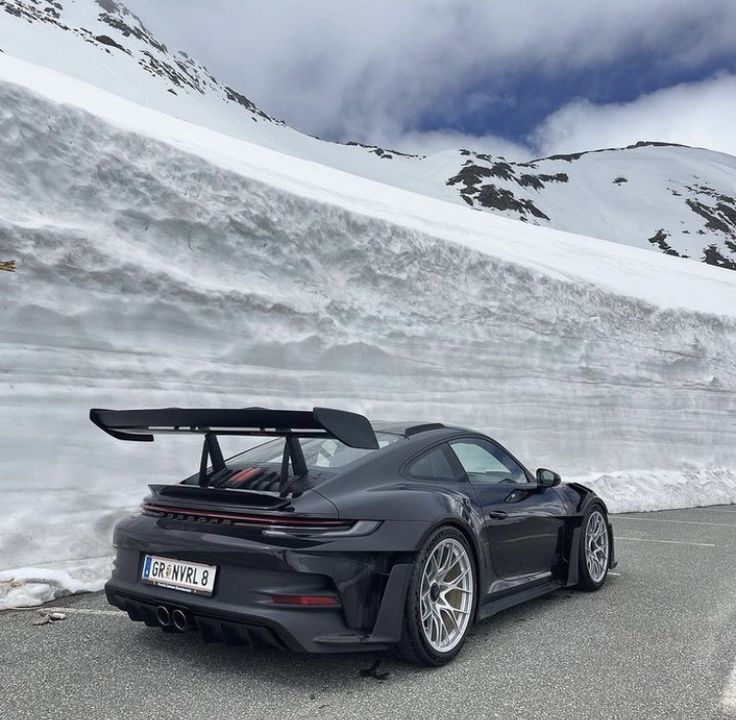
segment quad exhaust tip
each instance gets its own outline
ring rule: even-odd
[[[158,622],[161,627],[168,627],[171,625],[172,619],[171,615],[168,609],[164,606],[158,606],[156,609],[156,618]]]
[[[174,609],[171,615],[171,621],[176,630],[180,632],[185,632],[188,628],[188,618],[185,612],[180,609]]]
[[[184,632],[189,629],[189,619],[188,614],[184,610],[177,608],[171,610],[165,606],[161,605],[156,607],[155,613],[157,621],[162,628],[172,627],[179,632]]]

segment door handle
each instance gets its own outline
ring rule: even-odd
[[[503,519],[507,519],[509,516],[507,512],[501,511],[491,511],[488,515],[489,518],[494,519],[502,520]]]

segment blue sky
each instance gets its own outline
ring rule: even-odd
[[[497,79],[483,78],[457,94],[456,111],[436,116],[429,108],[425,115],[417,118],[417,129],[428,130],[449,126],[469,135],[482,135],[490,132],[523,144],[538,125],[558,109],[579,98],[584,98],[595,104],[628,103],[642,96],[683,83],[697,83],[724,71],[736,72],[736,35],[733,52],[706,59],[701,63],[691,66],[669,66],[659,62],[656,53],[640,53],[618,57],[611,62],[593,69],[581,68],[563,73],[509,72],[503,84],[504,95],[495,102],[477,109],[468,107],[467,99],[493,84]]]
[[[461,145],[522,158],[549,152],[589,149],[579,142],[603,146],[652,139],[701,145],[733,152],[726,124],[736,117],[736,1],[730,0],[526,0],[511,5],[505,0],[372,0],[371,4],[349,0],[207,0],[128,0],[128,5],[170,46],[182,48],[268,111],[298,129],[328,139],[355,140],[411,150],[426,151]]]

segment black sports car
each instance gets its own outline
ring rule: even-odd
[[[131,618],[173,633],[196,629],[205,639],[283,647],[312,652],[337,652],[394,648],[405,660],[430,665],[445,664],[461,650],[473,621],[562,587],[599,590],[614,564],[613,534],[605,505],[592,491],[578,484],[561,484],[558,474],[541,468],[533,475],[498,443],[476,431],[434,423],[391,423],[372,426],[365,417],[340,410],[282,411],[259,409],[173,409],[124,411],[90,410],[90,420],[115,438],[151,442],[155,433],[196,433],[204,438],[198,473],[175,485],[152,484],[139,514],[121,521],[114,531],[117,560],[105,592],[110,603],[126,611]],[[230,435],[275,438],[224,460],[218,437]]]

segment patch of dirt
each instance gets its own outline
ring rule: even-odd
[[[370,667],[360,670],[360,677],[370,677],[380,681],[385,681],[390,675],[390,671],[386,671],[380,670],[381,660],[377,658]]]

